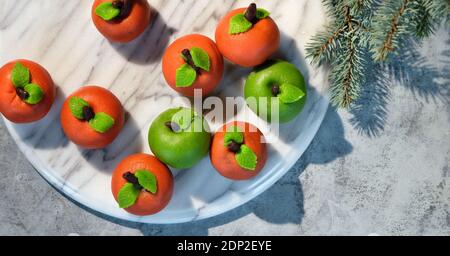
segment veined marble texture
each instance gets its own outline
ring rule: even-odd
[[[15,125],[6,121],[6,126],[19,147],[41,175],[59,190],[71,198],[99,212],[122,219],[148,223],[178,223],[211,217],[227,211],[250,200],[268,188],[287,172],[303,153],[319,128],[328,106],[326,72],[312,67],[304,61],[304,47],[311,35],[323,26],[325,15],[319,0],[298,0],[258,1],[258,5],[267,9],[280,28],[282,39],[280,50],[277,55],[295,64],[305,76],[308,86],[308,102],[302,113],[296,120],[280,127],[278,142],[270,144],[268,161],[262,173],[253,180],[242,182],[233,182],[222,177],[215,171],[206,156],[197,166],[189,170],[173,170],[175,177],[175,187],[174,196],[166,209],[156,215],[145,217],[137,217],[119,209],[110,191],[110,176],[115,166],[123,157],[136,152],[150,152],[147,142],[148,127],[158,114],[168,108],[189,104],[187,100],[179,100],[178,95],[167,86],[161,73],[161,57],[168,44],[177,38],[190,33],[200,33],[213,38],[216,24],[220,18],[232,9],[246,6],[252,1],[215,1],[201,0],[179,1],[154,0],[149,1],[156,14],[152,24],[139,38],[128,44],[114,44],[105,39],[95,28],[90,17],[92,1],[66,0],[3,0],[0,12],[0,63],[19,58],[31,59],[43,65],[50,73],[58,88],[57,99],[50,113],[42,121],[25,125]],[[65,97],[82,86],[90,84],[100,85],[109,89],[120,99],[127,113],[124,129],[112,145],[102,150],[83,150],[67,140],[62,131],[59,120],[60,108]],[[223,81],[216,95],[223,99],[229,96],[241,96],[245,78],[250,70],[227,64]],[[270,132],[255,114],[244,110],[245,106],[238,110],[237,119],[259,124],[266,136],[271,137]],[[217,129],[223,122],[209,122],[213,130]],[[244,112],[252,114],[244,117]]]

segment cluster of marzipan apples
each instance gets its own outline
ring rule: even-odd
[[[223,56],[233,63],[243,67],[255,67],[245,83],[244,94],[245,98],[265,99],[266,104],[248,105],[252,110],[269,121],[289,122],[301,112],[306,100],[306,89],[303,76],[295,66],[283,60],[268,60],[279,48],[280,32],[269,12],[252,4],[248,7],[234,10],[225,15],[217,26],[214,41],[205,36],[197,34],[186,35],[174,41],[166,50],[162,60],[162,72],[169,86],[181,94],[192,97],[195,89],[201,90],[202,96],[211,95],[223,77],[224,63]],[[234,121],[226,124],[211,137],[206,120],[193,109],[179,107],[166,110],[153,120],[148,133],[149,146],[155,156],[141,153],[131,155],[122,160],[114,170],[111,183],[113,195],[120,207],[135,215],[149,215],[157,213],[167,206],[172,196],[174,181],[168,166],[178,169],[190,169],[210,152],[211,163],[222,176],[234,180],[244,180],[254,178],[263,168],[267,158],[267,149],[263,134],[258,128],[248,122]],[[118,98],[107,89],[91,85],[82,87],[67,97],[62,107],[60,117],[63,130],[67,137],[78,146],[89,149],[101,149],[111,144],[118,135],[125,124],[124,110]],[[20,59],[9,62],[0,68],[0,112],[9,120],[16,123],[27,123],[40,120],[49,112],[56,94],[55,85],[45,68],[30,60]],[[125,43],[137,38],[149,26],[152,16],[151,8],[146,0],[94,0],[91,16],[97,29],[110,41]],[[279,111],[272,114],[270,106],[275,103],[279,104]]]

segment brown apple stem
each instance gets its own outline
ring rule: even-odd
[[[120,14],[116,17],[121,18],[125,18],[130,14],[131,10],[131,5],[132,7],[131,1],[133,0],[114,0],[112,3],[113,7],[119,9],[120,9]]]
[[[258,20],[256,16],[257,12],[257,7],[255,3],[251,3],[247,9],[244,15],[244,16],[247,20],[253,24],[255,24]]]
[[[175,132],[179,132],[181,128],[180,127],[177,123],[169,121],[167,122],[165,122],[165,126],[171,130],[171,131]]]
[[[95,117],[95,114],[92,108],[88,106],[84,106],[82,110],[83,110],[83,117],[84,121],[89,121]]]
[[[125,172],[122,176],[126,181],[132,184],[138,188],[138,189],[142,189],[142,187],[139,183],[137,177],[132,173],[128,171],[129,172]]]
[[[240,150],[241,144],[238,143],[234,141],[231,141],[228,145],[227,147],[229,151],[234,152],[232,153],[236,153]]]
[[[273,85],[271,89],[272,95],[276,97],[280,92],[280,87],[277,85]]]
[[[182,52],[182,54],[184,58],[186,63],[194,69],[197,73],[197,75],[200,71],[200,68],[196,66],[194,62],[190,53],[189,49],[183,49]]]
[[[17,87],[16,89],[16,93],[21,100],[23,101],[27,99],[28,99],[29,95],[30,97],[29,93],[22,88],[21,87]]]

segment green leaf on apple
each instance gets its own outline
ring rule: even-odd
[[[287,83],[285,83],[280,86],[280,92],[278,95],[279,100],[283,103],[290,104],[288,103],[293,103],[300,100],[301,99],[305,96],[305,92],[304,92],[298,87],[294,85]]]
[[[29,69],[25,67],[22,63],[18,62],[14,65],[14,66],[11,73],[11,80],[13,84],[16,88],[21,87],[25,87],[30,81],[30,73]]]
[[[269,17],[270,13],[266,10],[262,8],[258,8],[256,14],[256,18],[259,20]]]
[[[209,56],[206,51],[201,48],[197,47],[193,47],[190,49],[190,53],[193,61],[196,67],[200,68],[206,71],[209,71],[210,69],[210,60]]]
[[[224,145],[226,146],[233,141],[239,144],[242,144],[244,140],[244,135],[242,131],[239,127],[235,126],[230,126],[227,130],[224,136]]]
[[[32,105],[38,104],[43,98],[44,97],[44,93],[40,87],[39,85],[32,83],[25,85],[24,90],[30,95],[23,101],[25,102]]]
[[[84,118],[83,108],[85,107],[89,107],[89,103],[87,102],[83,99],[79,97],[74,96],[70,98],[69,103],[69,107],[72,114],[72,115],[78,119],[83,120]]]
[[[235,155],[235,158],[240,167],[241,167],[248,170],[254,170],[256,169],[257,161],[257,157],[256,155],[251,148],[243,144],[240,149]]]
[[[108,21],[112,20],[113,19],[119,15],[121,10],[117,8],[114,7],[112,2],[105,2],[98,5],[95,10],[95,14],[103,19],[103,20]]]
[[[198,115],[197,114],[193,109],[187,108],[180,108],[180,110],[173,115],[171,121],[174,122],[180,127],[181,131],[188,129],[194,120]]]
[[[188,87],[192,85],[195,82],[197,75],[196,71],[189,65],[187,64],[182,64],[176,71],[176,87]]]
[[[134,174],[137,179],[138,179],[138,183],[145,189],[153,194],[155,194],[157,191],[157,181],[156,177],[153,173],[148,170],[143,169],[141,170],[137,170]]]
[[[112,117],[105,113],[101,112],[95,114],[94,118],[92,118],[89,122],[90,127],[96,131],[97,132],[101,133],[105,133],[114,125],[115,121]]]
[[[229,34],[235,35],[236,34],[243,33],[251,29],[253,25],[252,23],[245,18],[244,14],[239,13],[239,14],[234,15],[230,20],[229,29]]]
[[[136,201],[139,195],[140,191],[141,190],[131,183],[126,183],[119,191],[117,196],[120,209],[121,208],[127,208],[133,205]]]

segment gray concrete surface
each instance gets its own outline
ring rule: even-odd
[[[228,213],[209,219],[192,223],[173,225],[143,225],[115,220],[91,211],[66,198],[49,185],[32,167],[18,149],[0,121],[0,192],[0,235],[331,235],[450,235],[450,87],[449,83],[450,45],[449,32],[442,28],[437,35],[419,47],[412,44],[391,64],[381,68],[385,72],[374,72],[359,102],[349,111],[330,108],[315,139],[291,171],[269,190],[250,202]]]

